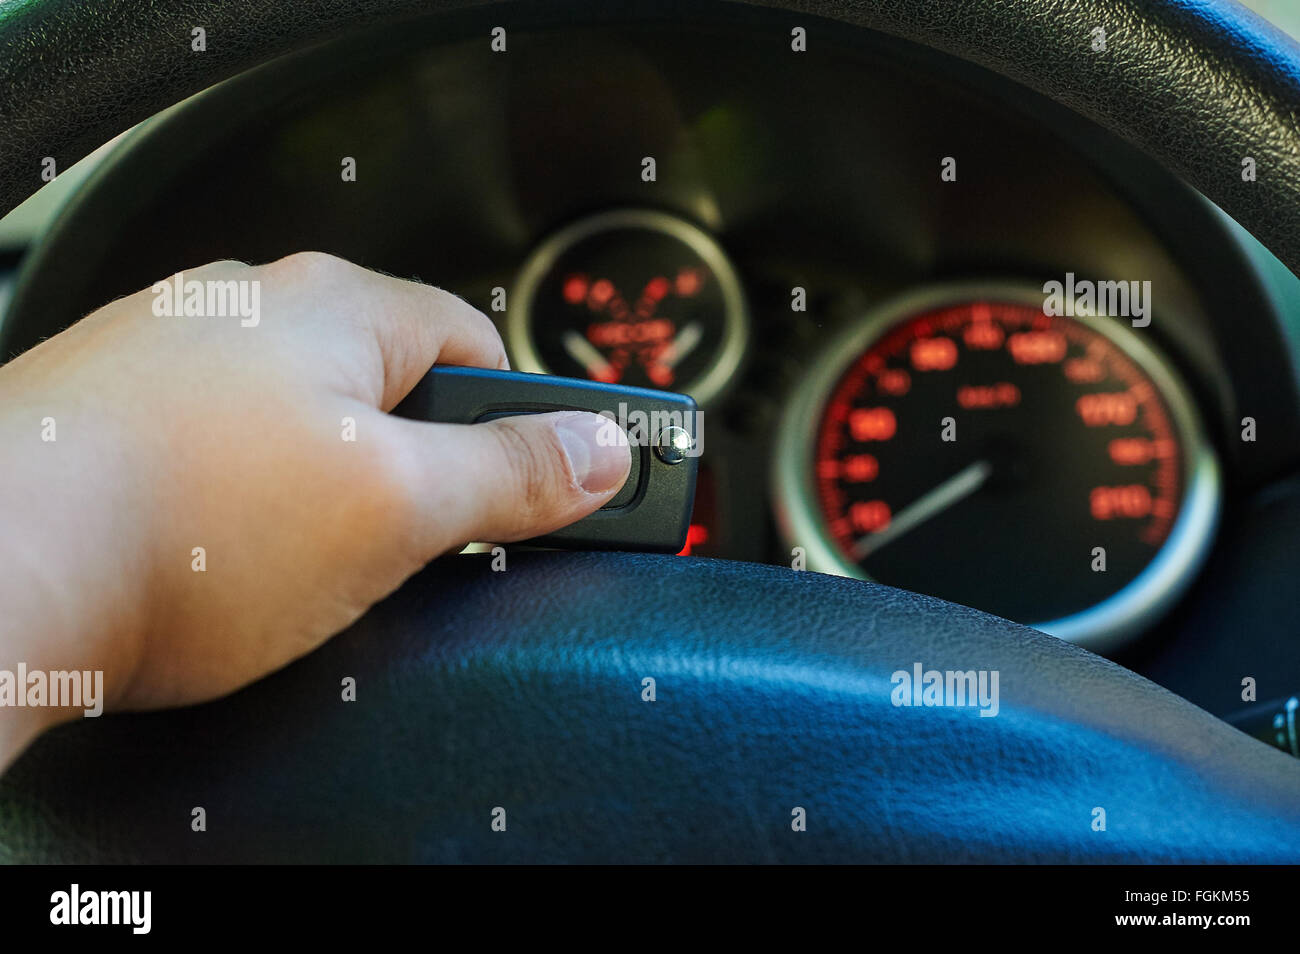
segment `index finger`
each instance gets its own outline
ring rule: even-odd
[[[379,390],[379,407],[388,412],[413,388],[434,363],[507,370],[509,364],[499,332],[487,316],[456,295],[439,288],[379,273],[326,253],[302,251],[264,267],[280,273],[289,272],[292,280],[304,282],[315,292],[321,310],[341,316],[372,335],[382,364],[382,386]]]

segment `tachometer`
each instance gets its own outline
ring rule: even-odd
[[[1148,623],[1189,583],[1209,544],[1219,505],[1218,466],[1203,434],[1192,400],[1171,367],[1121,319],[1044,315],[1042,295],[1031,290],[983,287],[935,290],[897,302],[838,342],[798,395],[783,425],[777,476],[779,513],[788,543],[806,548],[810,568],[877,580],[982,609],[1094,647],[1108,645]]]
[[[605,382],[685,392],[704,405],[730,380],[742,356],[747,330],[746,307],[741,284],[725,253],[710,234],[679,217],[653,210],[632,209],[603,212],[569,225],[543,241],[525,263],[515,287],[507,317],[507,342],[519,370],[555,373]]]

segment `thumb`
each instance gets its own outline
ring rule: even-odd
[[[589,412],[567,411],[510,417],[473,425],[459,425],[404,421],[416,446],[429,509],[426,517],[439,551],[464,542],[509,542],[547,534],[576,521],[607,503],[622,487],[629,473],[631,452],[625,434],[611,419]]]

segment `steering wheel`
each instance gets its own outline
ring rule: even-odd
[[[1271,862],[1300,860],[1300,765],[1131,672],[1060,640],[979,612],[888,587],[770,566],[631,553],[513,554],[508,572],[492,573],[483,556],[441,559],[319,651],[232,697],[199,707],[64,726],[38,741],[0,781],[0,861],[976,861]],[[1051,97],[1131,141],[1219,203],[1300,274],[1300,48],[1249,13],[1207,0],[883,0],[764,3],[885,32],[968,59]],[[304,0],[272,9],[256,0],[155,4],[116,0],[34,0],[0,15],[0,213],[34,190],[45,155],[63,167],[139,119],[243,69],[355,29],[462,5],[438,0]],[[899,706],[894,673],[924,670],[997,673],[1000,697],[993,718],[972,707]],[[182,39],[198,22],[223,40],[197,56]],[[192,808],[204,807],[210,833],[191,831]],[[1093,27],[1106,27],[1108,52],[1091,50]],[[1259,181],[1242,181],[1241,159],[1255,158]],[[355,678],[357,701],[342,702],[340,684]]]

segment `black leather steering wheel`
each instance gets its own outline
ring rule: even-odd
[[[443,558],[318,652],[228,699],[186,710],[118,717],[65,727],[40,740],[0,781],[0,861],[542,861],[1294,861],[1300,858],[1300,765],[1136,675],[1066,643],[972,610],[873,584],[727,561],[621,554],[523,553],[497,574],[480,557]],[[773,4],[885,31],[977,62],[1061,101],[1131,140],[1220,203],[1295,270],[1300,266],[1300,49],[1249,14],[1204,0],[879,0],[870,4],[805,0]],[[413,0],[304,0],[272,10],[256,0],[156,4],[129,0],[35,0],[0,18],[0,212],[37,187],[41,157],[55,155],[61,168],[133,122],[241,69],[364,25],[461,5]],[[998,671],[1000,711],[893,706],[890,674],[919,662],[927,669]],[[198,22],[228,39],[200,57],[176,40]],[[1090,29],[1107,28],[1109,56],[1090,50]],[[209,834],[190,832],[191,807],[207,809]],[[340,702],[340,681],[357,679],[358,701]],[[1242,157],[1256,159],[1258,181],[1241,180]],[[507,832],[491,830],[495,808],[506,809]],[[643,679],[655,679],[655,702],[643,699]],[[806,832],[790,825],[796,809],[806,812]],[[1094,830],[1095,808],[1105,809],[1106,830]]]

